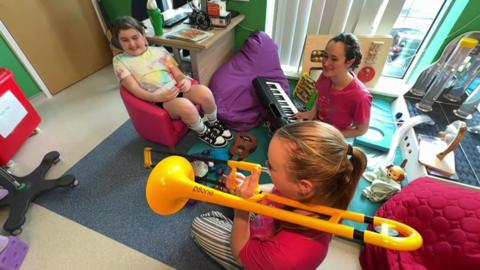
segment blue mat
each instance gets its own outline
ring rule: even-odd
[[[151,211],[145,199],[145,187],[150,170],[143,167],[143,150],[147,145],[157,149],[168,150],[162,146],[153,144],[142,139],[138,136],[129,120],[118,129],[68,171],[68,174],[74,174],[79,181],[79,186],[74,189],[57,189],[45,194],[37,199],[37,203],[59,214],[167,264],[177,269],[221,269],[218,265],[206,255],[202,253],[190,238],[190,226],[193,218],[212,209],[225,210],[218,206],[200,203],[185,207],[182,211],[170,216],[160,216]],[[177,147],[177,151],[184,153],[198,141],[195,134],[189,133]]]
[[[365,135],[355,138],[355,144],[359,145],[363,145],[373,149],[376,149],[384,152],[388,152],[390,148],[393,135],[397,128],[394,117],[391,107],[392,98],[375,95],[372,106],[371,117],[369,125],[369,131]],[[380,138],[375,135],[377,132]]]

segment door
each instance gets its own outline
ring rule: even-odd
[[[91,2],[83,0],[50,0],[46,1],[30,0],[0,0],[0,17],[6,27],[53,95],[111,63],[112,56]]]

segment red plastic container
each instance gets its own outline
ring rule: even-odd
[[[13,77],[13,73],[9,70],[0,68],[0,165],[6,165],[9,161],[28,138],[39,125],[41,121],[41,117],[18,86]]]

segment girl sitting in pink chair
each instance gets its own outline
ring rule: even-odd
[[[224,147],[233,136],[217,119],[217,107],[211,90],[188,77],[182,73],[173,57],[162,47],[150,47],[145,36],[145,31],[137,20],[129,16],[119,18],[114,21],[112,31],[112,45],[124,52],[113,57],[113,67],[116,75],[124,87],[134,95],[143,100],[156,103],[167,111],[172,119],[180,119],[191,129],[198,133],[200,139],[213,147]],[[206,119],[204,124],[194,104],[200,105]]]

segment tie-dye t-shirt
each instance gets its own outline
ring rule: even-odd
[[[131,75],[136,79],[140,86],[150,92],[152,92],[162,87],[170,88],[174,86],[176,82],[168,68],[173,65],[176,66],[177,64],[175,60],[165,48],[161,47],[148,47],[146,51],[141,55],[137,56],[132,56],[125,53],[116,55],[113,59],[113,66],[115,74],[120,80],[130,75]]]

